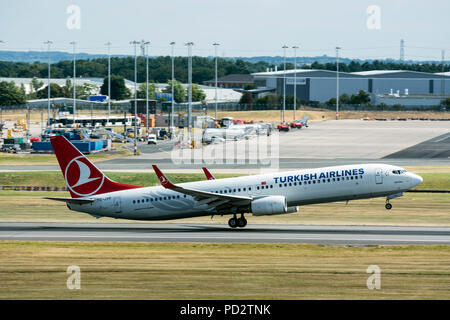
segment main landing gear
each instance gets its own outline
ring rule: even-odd
[[[243,228],[247,225],[247,221],[244,216],[243,213],[240,218],[237,218],[236,215],[229,219],[228,224],[231,228]]]

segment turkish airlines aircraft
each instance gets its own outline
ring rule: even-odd
[[[153,166],[162,186],[150,187],[143,187],[115,182],[109,179],[63,136],[51,136],[50,139],[70,193],[71,198],[45,198],[65,202],[71,210],[87,213],[96,217],[107,217],[138,220],[164,220],[203,216],[232,215],[228,223],[231,228],[244,227],[248,224],[243,214],[251,213],[255,216],[288,214],[298,211],[298,206],[310,204],[381,197],[386,197],[386,209],[392,208],[389,200],[402,196],[402,192],[409,190],[423,181],[421,177],[402,168],[383,164],[368,164],[337,166],[277,173],[221,179],[216,179],[204,168],[208,180],[188,183],[174,184],[154,165]]]

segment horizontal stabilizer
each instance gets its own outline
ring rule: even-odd
[[[69,203],[78,204],[85,204],[94,202],[94,199],[89,199],[71,198],[53,197],[44,197],[44,199],[52,200]]]

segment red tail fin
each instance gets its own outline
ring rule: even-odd
[[[93,195],[129,189],[140,188],[142,187],[115,182],[109,179],[75,147],[64,136],[59,135],[49,137],[65,180],[67,186],[73,198],[85,197]]]

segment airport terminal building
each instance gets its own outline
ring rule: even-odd
[[[372,99],[378,101],[383,98],[383,102],[388,104],[419,105],[439,105],[444,96],[450,96],[450,75],[446,73],[431,73],[397,70],[376,70],[372,71],[355,72],[351,73],[339,72],[339,96],[345,93],[350,96],[362,90],[371,94]],[[286,94],[293,95],[294,91],[294,82],[297,96],[300,101],[309,102],[318,102],[322,103],[336,97],[337,75],[335,71],[311,69],[298,69],[293,70],[253,73],[255,87],[255,91],[267,93],[283,94],[283,80],[286,75]],[[393,98],[403,98],[400,102]],[[390,96],[392,99],[385,98]]]

